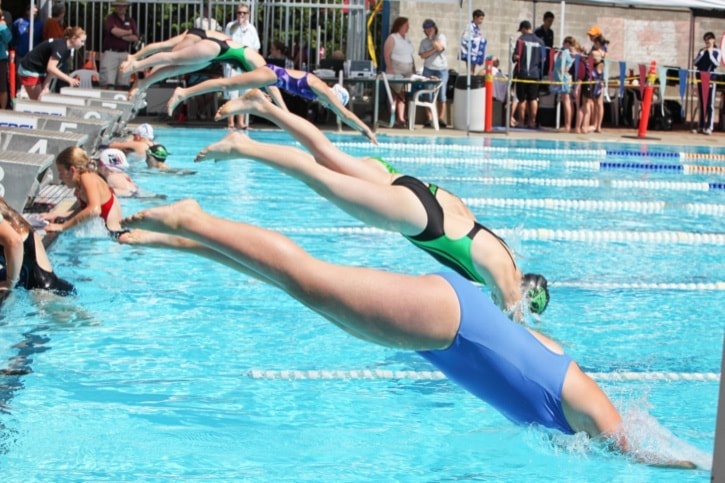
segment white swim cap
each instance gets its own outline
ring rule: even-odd
[[[332,90],[343,105],[344,107],[348,104],[350,97],[348,90],[338,83],[333,86]]]
[[[150,140],[154,140],[154,132],[152,126],[149,124],[145,123],[140,125],[134,130],[133,134]]]
[[[118,149],[110,148],[106,148],[99,154],[98,163],[111,170],[118,171],[123,171],[129,168],[129,164],[125,155],[124,152]]]

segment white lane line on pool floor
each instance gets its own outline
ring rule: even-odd
[[[625,242],[648,243],[660,243],[694,245],[725,245],[725,233],[697,233],[678,231],[655,231],[651,232],[635,231],[607,231],[585,230],[555,230],[542,228],[536,229],[505,229],[489,228],[501,238],[515,238],[521,241],[571,241],[591,243],[596,242]],[[322,227],[316,228],[287,227],[278,229],[288,234],[323,234],[332,233],[365,235],[396,234],[376,228],[368,227]]]
[[[269,380],[402,380],[441,380],[446,379],[445,375],[439,371],[416,371],[371,369],[353,370],[271,370],[253,369],[248,371],[244,375],[252,379]],[[685,381],[708,382],[720,382],[720,373],[707,372],[703,373],[675,372],[589,372],[590,376],[599,381],[662,381],[666,382]]]

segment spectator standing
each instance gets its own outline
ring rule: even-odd
[[[204,4],[202,8],[202,14],[194,20],[194,27],[198,29],[207,30],[213,30],[221,32],[222,28],[221,27],[215,18],[210,17],[208,5]]]
[[[2,1],[0,0],[0,109],[4,109],[7,107],[9,95],[9,86],[8,82],[9,76],[9,47],[12,41],[12,15],[7,11],[2,9]]]
[[[590,62],[592,66],[591,76],[593,84],[591,95],[593,100],[592,123],[592,130],[597,133],[601,132],[602,124],[604,116],[604,99],[603,94],[604,60],[606,56],[609,41],[604,38],[601,28],[595,25],[590,28],[588,32],[588,36],[592,42],[592,46],[589,52]]]
[[[64,19],[66,12],[66,8],[63,2],[54,3],[51,10],[51,18],[48,19],[43,28],[42,35],[43,40],[47,40],[53,38],[58,38],[63,37],[64,31]]]
[[[247,47],[257,52],[261,49],[261,44],[256,27],[249,22],[250,16],[250,7],[246,4],[241,4],[235,9],[236,18],[225,26],[224,33],[234,41]],[[227,121],[227,125],[228,129],[248,129],[245,120],[245,115],[240,115],[236,116],[230,116]],[[241,74],[241,70],[233,68],[228,63],[224,63],[224,77],[231,77]],[[241,94],[240,90],[231,90],[225,93],[225,97],[228,101],[237,98]]]
[[[563,131],[569,132],[571,128],[572,116],[572,76],[569,71],[573,64],[574,60],[573,56],[577,54],[578,45],[575,39],[568,35],[564,40],[561,48],[557,54],[553,69],[554,84],[551,91],[558,95],[558,101],[562,104],[564,115]]]
[[[423,23],[423,29],[425,36],[421,41],[419,49],[419,56],[424,59],[423,76],[428,77],[436,77],[440,79],[442,86],[438,93],[437,103],[439,119],[439,125],[442,127],[447,127],[446,120],[446,93],[449,75],[447,59],[446,60],[445,52],[447,45],[447,40],[444,34],[440,33],[436,24],[432,19],[426,19]],[[432,116],[430,110],[426,110],[428,119],[425,125],[429,128],[432,124]]]
[[[30,19],[31,7],[29,4],[24,15],[13,22],[13,44],[15,45],[16,55],[15,60],[18,65],[23,57],[35,46],[39,44],[44,40],[43,37],[44,23],[38,15],[38,10],[37,5],[33,7],[33,29],[32,47],[31,44]]]
[[[472,20],[467,29],[463,34],[461,38],[460,53],[459,58],[469,63],[471,75],[475,74],[476,68],[484,64],[486,45],[487,41],[483,36],[481,29],[485,16],[484,11],[477,9],[472,12]]]
[[[383,51],[386,69],[387,74],[398,75],[409,77],[415,73],[414,54],[415,50],[408,35],[410,25],[407,17],[398,17],[394,21],[389,34],[385,42]],[[398,84],[391,86],[394,97],[396,118],[395,127],[406,128],[407,124],[405,119],[406,95],[402,85]]]
[[[541,39],[546,47],[547,47],[546,56],[544,57],[543,76],[549,75],[550,69],[550,53],[554,46],[554,32],[551,27],[554,21],[555,17],[553,13],[548,11],[543,14],[543,23],[535,30],[534,34]]]
[[[112,4],[114,11],[106,17],[104,26],[103,45],[104,50],[100,65],[100,84],[107,89],[129,89],[130,74],[122,73],[119,68],[130,52],[131,46],[139,40],[136,21],[126,14],[129,4],[126,0],[115,0]]]
[[[519,122],[527,121],[528,128],[537,128],[537,123],[536,119],[538,111],[539,89],[539,82],[542,76],[543,60],[541,55],[543,43],[541,39],[532,33],[532,27],[530,21],[524,20],[519,25],[520,36],[517,40],[513,56],[513,60],[516,64],[514,68],[514,76],[517,80],[516,87],[516,93],[519,103],[517,108]]]
[[[698,53],[694,61],[694,65],[698,71],[697,76],[699,81],[697,85],[697,91],[699,102],[699,116],[697,132],[707,135],[711,135],[713,130],[714,120],[714,108],[716,92],[715,79],[711,76],[709,85],[706,92],[701,81],[701,72],[713,72],[719,65],[722,59],[722,52],[715,45],[716,38],[713,32],[708,32],[703,35],[704,46]]]
[[[79,80],[70,77],[61,71],[59,66],[69,58],[72,49],[78,50],[86,44],[86,32],[79,27],[68,27],[63,37],[44,41],[30,51],[20,63],[18,75],[30,98],[34,100],[39,98],[43,94],[49,92],[50,82],[54,77],[65,81],[70,85],[76,87],[80,84]]]

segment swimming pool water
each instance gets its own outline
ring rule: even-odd
[[[116,245],[97,226],[62,234],[50,254],[58,274],[76,283],[78,296],[63,300],[18,291],[4,307],[0,329],[0,359],[30,374],[1,376],[0,464],[4,481],[146,480],[283,481],[429,481],[452,480],[534,481],[707,481],[709,471],[680,472],[643,466],[603,452],[590,442],[513,425],[495,411],[445,380],[354,376],[361,369],[425,374],[432,367],[414,354],[377,347],[349,337],[275,289],[199,258],[169,251]],[[614,181],[677,183],[721,182],[723,175],[567,168],[566,161],[626,161],[628,154],[597,159],[575,144],[438,139],[385,139],[379,150],[351,136],[331,136],[356,155],[375,153],[390,159],[399,170],[438,183],[472,202],[472,210],[483,223],[500,233],[515,250],[522,269],[547,275],[553,299],[542,319],[531,324],[560,341],[585,370],[594,374],[627,418],[645,428],[648,446],[709,464],[713,448],[718,382],[701,375],[719,373],[723,331],[721,316],[724,218],[717,208],[725,203],[724,190],[612,188]],[[222,130],[158,129],[157,138],[171,150],[170,165],[199,171],[193,176],[158,175],[134,166],[130,175],[146,190],[167,195],[169,201],[192,196],[214,214],[282,230],[315,255],[333,261],[417,274],[441,269],[435,262],[397,235],[368,229],[299,183],[267,167],[246,160],[193,164],[197,150],[224,135]],[[135,199],[121,202],[126,215],[167,201]],[[545,179],[595,181],[599,186],[539,186],[534,183]],[[543,199],[611,202],[598,205],[535,205]],[[286,134],[252,131],[253,138],[268,142],[291,142]],[[548,160],[545,168],[519,167],[500,159]],[[662,210],[644,212],[637,202],[664,201]],[[506,147],[515,152],[469,152],[465,149]],[[673,146],[647,148],[659,154],[687,150]],[[650,375],[617,382],[612,377],[631,373]],[[615,150],[640,151],[640,145],[624,145]],[[670,232],[685,233],[675,243],[668,237]],[[706,209],[687,209],[693,203],[709,205]],[[719,165],[706,159],[686,163]]]

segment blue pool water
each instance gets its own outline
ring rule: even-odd
[[[193,256],[141,247],[119,246],[93,226],[62,234],[50,250],[57,273],[77,284],[78,296],[63,300],[18,291],[4,307],[0,327],[0,361],[31,374],[0,377],[0,466],[4,481],[212,480],[217,481],[708,481],[709,470],[681,472],[643,466],[604,452],[587,440],[516,426],[456,386],[429,373],[433,369],[417,355],[374,346],[351,338],[275,289]],[[569,143],[468,139],[381,139],[380,149],[348,136],[332,136],[347,152],[382,155],[402,171],[442,185],[469,201],[477,218],[506,238],[523,269],[548,276],[553,302],[535,327],[556,338],[607,391],[630,423],[639,425],[644,446],[709,466],[713,447],[723,329],[721,307],[725,261],[725,191],[716,187],[725,176],[634,166],[605,167],[601,163],[658,163],[723,166],[725,162],[709,157],[682,160],[667,156],[681,151],[718,157],[725,153],[702,148],[648,147],[648,157],[638,145],[586,146]],[[159,175],[134,166],[130,175],[146,190],[167,195],[170,201],[192,196],[213,214],[281,230],[314,254],[330,261],[418,274],[441,269],[434,261],[397,235],[368,229],[299,183],[267,167],[244,160],[194,165],[192,158],[201,147],[223,136],[223,130],[157,129],[157,138],[171,150],[170,165],[199,171],[193,176]],[[121,202],[127,215],[164,201],[134,199]],[[292,143],[285,133],[252,131],[255,140]]]

